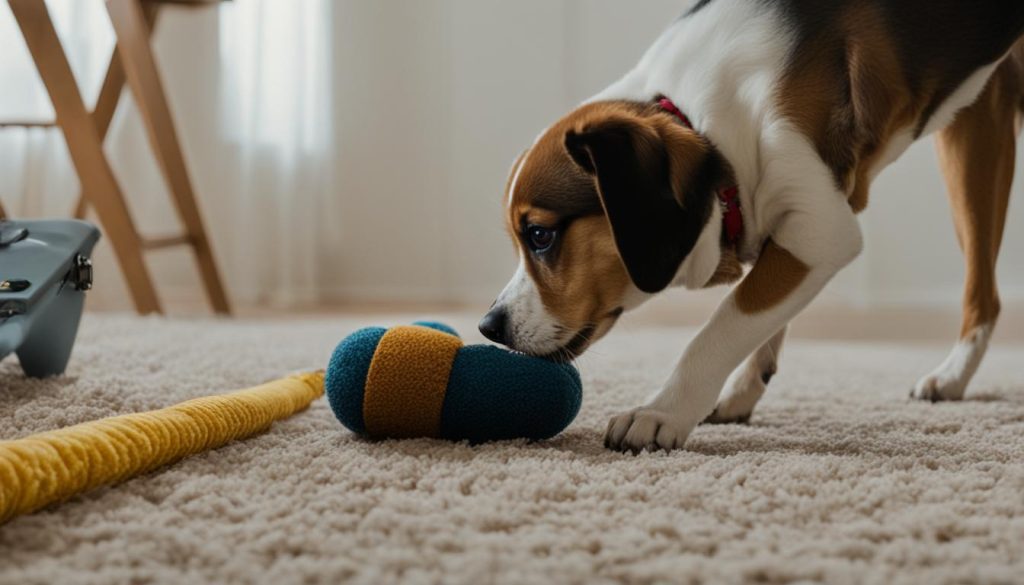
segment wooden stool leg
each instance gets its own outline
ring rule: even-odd
[[[110,61],[102,84],[92,117],[101,142],[105,140],[117,108],[126,79],[123,64],[116,47],[112,52]],[[154,2],[149,2],[144,5],[144,14],[151,33],[155,25],[160,5]],[[88,208],[88,199],[86,194],[83,190],[79,195],[74,212],[74,217],[78,219],[84,219]]]
[[[92,115],[98,138],[102,143],[105,139],[119,100],[125,81],[124,70],[118,53],[115,47]],[[75,208],[74,217],[78,219],[84,219],[88,205],[88,198],[86,192],[82,188]]]
[[[149,41],[149,32],[139,0],[106,0],[106,4],[117,38],[117,43],[128,81],[147,129],[154,152],[169,186],[179,214],[189,235],[211,304],[217,313],[230,313],[229,305],[195,198],[172,118]]]
[[[115,47],[92,115],[98,138],[102,143],[105,139],[119,100],[125,81],[124,69],[118,53]],[[79,195],[74,214],[75,219],[84,219],[88,205],[88,199],[84,188]]]
[[[84,104],[73,74],[44,2],[37,0],[8,0],[12,12],[20,28],[43,83],[51,99],[57,122],[63,132],[71,159],[83,187],[88,193],[121,266],[138,313],[144,314],[161,311],[152,281],[142,257],[142,248],[120,188],[105,156],[92,119]]]
[[[73,216],[75,219],[84,220],[87,214],[88,210],[88,202],[84,193],[85,192],[81,192],[77,201],[73,212]]]

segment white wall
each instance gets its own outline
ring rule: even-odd
[[[329,220],[337,227],[333,246],[319,255],[316,267],[324,276],[320,300],[458,301],[486,306],[512,272],[515,257],[502,225],[500,198],[511,161],[545,126],[625,71],[684,6],[683,0],[561,0],[342,0],[332,3],[332,119],[323,121],[332,127],[336,204]],[[825,296],[861,304],[917,304],[957,305],[963,270],[931,144],[920,144],[879,178],[863,218],[868,249]],[[218,250],[232,247],[232,235],[217,231],[218,220],[234,212],[216,198],[230,178],[223,173],[233,154],[208,147],[209,129],[218,116],[211,86],[218,82],[195,67],[217,51],[216,12],[170,12],[158,30],[157,49],[197,186]],[[119,116],[111,151],[128,190],[157,199],[163,194],[133,110]],[[999,273],[1005,298],[1024,299],[1024,192],[1017,181]],[[155,257],[162,288],[197,290],[187,255],[168,251]],[[167,205],[138,202],[143,224],[153,232],[168,224]],[[125,298],[122,288],[104,294]]]

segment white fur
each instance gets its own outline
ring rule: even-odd
[[[911,393],[912,397],[927,400],[958,400],[962,398],[969,382],[977,370],[987,349],[993,326],[986,324],[975,329],[956,344],[943,363],[917,383]]]
[[[556,351],[571,339],[575,332],[562,332],[555,317],[546,309],[535,284],[525,267],[525,260],[521,258],[517,270],[496,301],[496,306],[505,309],[507,316],[508,336],[511,346],[521,351],[542,355]]]
[[[898,131],[893,134],[878,160],[869,170],[868,177],[871,182],[886,168],[904,154],[909,147],[915,142],[913,127],[907,127]],[[850,188],[855,187],[855,184],[851,181]]]

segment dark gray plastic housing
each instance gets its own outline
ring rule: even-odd
[[[62,374],[69,359],[83,309],[85,290],[91,287],[92,275],[89,257],[100,235],[96,227],[86,222],[74,220],[28,220],[24,221],[0,221],[0,360],[15,352],[25,373],[33,378]]]

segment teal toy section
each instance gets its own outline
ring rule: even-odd
[[[442,413],[442,432],[445,439],[479,442],[525,438],[536,440],[549,439],[564,430],[578,414],[582,400],[582,384],[577,370],[573,366],[515,353],[490,345],[476,345],[463,348],[456,356],[451,373]]]
[[[336,347],[329,362],[325,377],[325,394],[332,410],[343,425],[355,433],[360,434],[366,433],[363,417],[363,401],[365,384],[374,353],[380,340],[386,332],[386,328],[372,327],[359,330],[346,338]]]

